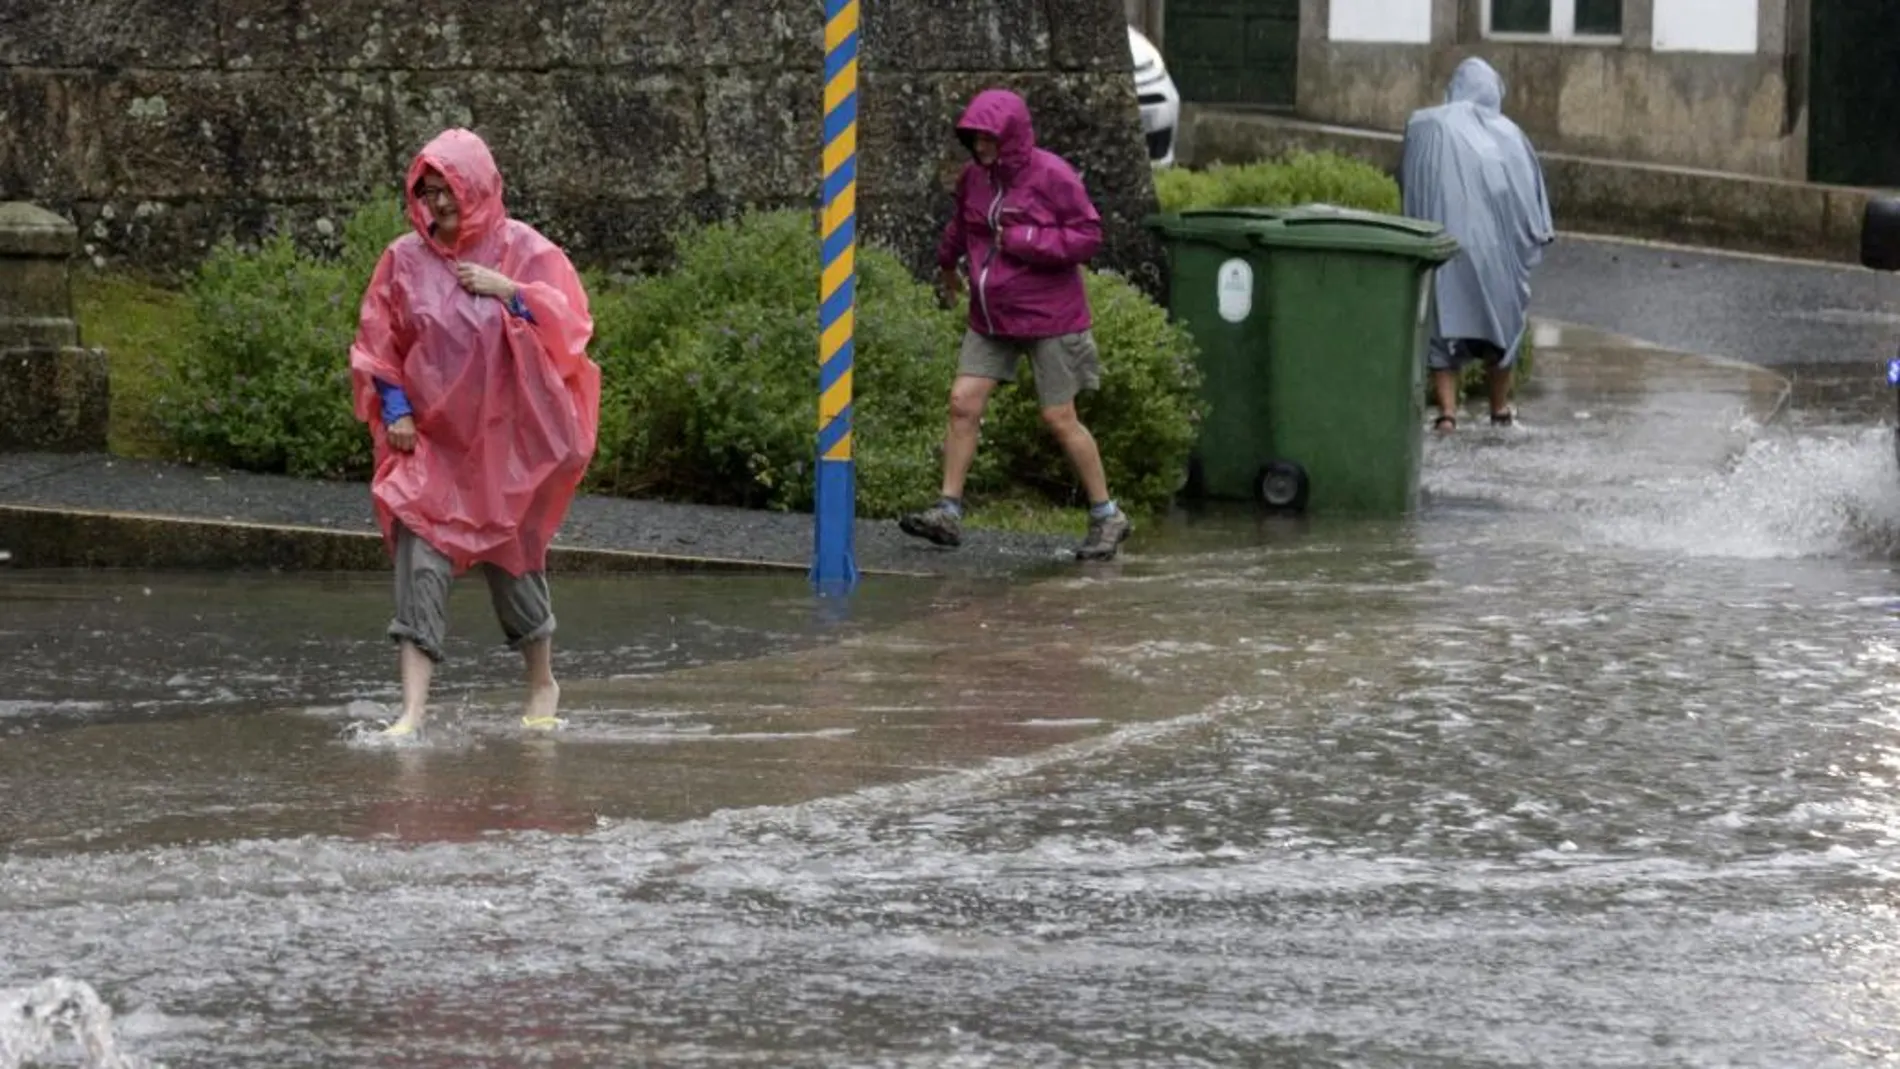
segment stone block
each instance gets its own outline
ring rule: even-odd
[[[653,67],[682,65],[694,57],[694,5],[668,0],[595,0],[574,5],[555,0],[520,0],[502,5],[482,0],[419,0],[401,5],[375,0],[332,0],[319,6],[302,0],[225,0],[227,64],[232,68],[544,71],[568,65]]]
[[[196,267],[219,241],[229,238],[245,246],[282,233],[293,238],[299,246],[313,252],[334,253],[340,246],[340,235],[350,212],[360,201],[359,195],[331,199],[270,201],[231,197],[185,199],[176,201],[77,201],[67,206],[80,227],[80,254],[99,267],[132,267],[149,274],[173,278]],[[382,191],[395,197],[399,183],[393,178]]]
[[[1132,77],[1133,59],[1124,12],[1103,0],[1048,0],[1048,21],[1051,33],[1050,57],[1057,69],[1124,72]]]
[[[746,202],[788,197],[816,198],[820,186],[822,166],[822,95],[817,81],[807,73],[755,73],[709,74],[706,85],[706,138],[712,187]],[[881,161],[860,157],[860,175]]]
[[[1860,253],[1861,235],[1868,203],[1879,195],[1867,190],[1841,187],[1820,187],[1819,191],[1825,202],[1824,213],[1825,223],[1822,237],[1828,258],[1852,261],[1858,260]]]
[[[0,69],[0,191],[46,203],[61,197],[97,195],[106,188],[104,137],[96,122],[99,76],[82,73]]]
[[[0,348],[19,349],[30,347],[55,349],[78,344],[70,291],[70,261],[76,246],[74,226],[62,217],[30,203],[0,203]]]
[[[1578,50],[1582,53],[1564,67],[1556,95],[1557,128],[1568,138],[1599,140],[1625,128],[1621,94],[1611,92],[1612,76],[1610,63],[1604,50]]]
[[[953,122],[973,93],[994,83],[985,76],[906,77],[880,73],[871,78],[875,108],[865,134],[866,158],[877,162],[860,200],[867,232],[894,243],[900,256],[919,270],[929,267],[943,221],[948,218],[955,181],[969,157],[952,133]],[[1065,158],[1077,171],[1103,218],[1109,243],[1097,265],[1139,273],[1159,256],[1140,229],[1140,220],[1155,210],[1153,179],[1143,144],[1133,86],[1117,72],[1100,74],[1040,74],[1011,76],[1005,85],[1023,95],[1030,108],[1040,146]]]
[[[213,68],[219,61],[217,7],[210,3],[169,0],[0,0],[0,66],[111,70],[130,67],[153,69]]]
[[[49,348],[0,348],[0,450],[96,451],[105,448],[109,416],[108,365],[104,351],[71,347]]]
[[[378,0],[327,0],[319,5],[302,0],[220,0],[224,31],[224,63],[231,70],[333,70],[389,67],[393,61],[384,13],[398,7]]]
[[[1302,113],[1320,121],[1385,130],[1402,130],[1408,116],[1421,105],[1443,97],[1443,81],[1433,91],[1428,48],[1350,43],[1302,42],[1299,69],[1299,95]]]
[[[583,198],[531,196],[511,203],[511,215],[528,223],[563,248],[575,262],[634,272],[661,269],[671,257],[673,234],[688,221],[710,221],[731,216],[738,206],[733,202],[703,194],[686,197],[645,197],[631,193]]]
[[[696,54],[686,58],[687,65],[707,67],[752,66],[774,66],[784,70],[822,71],[825,53],[823,4],[817,0],[751,0],[745,3],[706,3],[689,5],[697,12]],[[883,0],[861,5],[861,19],[887,3]],[[866,45],[862,63],[874,63]]]
[[[1563,45],[1537,43],[1513,45],[1499,57],[1503,65],[1498,66],[1506,81],[1505,112],[1533,137],[1555,138],[1561,135],[1561,95],[1565,66],[1577,61],[1586,50]]]
[[[37,331],[33,337],[22,337],[18,329],[20,323],[47,320],[70,320],[72,315],[69,262],[65,256],[25,255],[0,252],[0,345],[18,345],[29,341],[46,344],[46,335]],[[7,236],[5,224],[0,222],[0,240]],[[69,344],[77,339],[66,337],[62,342]]]
[[[936,249],[944,226],[948,220],[952,202],[948,195],[922,197],[914,193],[868,191],[860,195],[858,213],[861,240],[890,251],[918,277],[934,277]]]
[[[699,65],[701,35],[697,10],[711,5],[679,3],[675,0],[587,0],[567,5],[560,18],[560,44],[558,52],[567,62],[578,65],[628,68],[645,72],[660,68],[683,68]]]
[[[386,115],[388,85],[379,77],[348,72],[287,77],[271,73],[184,73],[138,72],[115,79],[101,89],[94,117],[110,148],[105,154],[109,192],[148,200],[200,196],[323,197],[359,194],[383,179],[390,164],[381,121],[366,121],[366,117]]]
[[[681,77],[614,71],[591,73],[571,71],[548,74],[471,72],[418,74],[398,78],[396,93],[398,170],[405,173],[413,154],[444,128],[467,125],[487,141],[503,171],[504,185],[528,195],[587,199],[633,192],[642,197],[685,196],[707,185],[706,147],[696,87]]]
[[[1049,69],[1051,58],[1051,38],[1047,7],[1042,0],[934,0],[930,3],[871,3],[863,5],[863,64],[868,71],[1021,71]],[[1125,30],[1122,50],[1126,52]]]
[[[911,196],[946,197],[969,155],[954,136],[954,123],[975,94],[990,84],[990,80],[978,75],[930,76],[892,72],[872,72],[865,75],[860,115],[861,195],[868,191],[909,191]]]
[[[414,70],[450,69],[515,70],[546,70],[570,61],[569,5],[559,0],[509,0],[505,4],[486,0],[408,0],[402,3],[382,4],[387,51],[395,68]],[[625,3],[617,6],[635,9],[653,6],[652,0],[642,3]]]
[[[167,201],[86,200],[73,202],[69,207],[79,227],[82,254],[99,266],[132,266],[165,274],[191,270],[224,236],[253,240],[263,231],[238,225],[238,219],[263,220],[264,212],[252,212],[244,202],[221,198]]]
[[[57,214],[29,203],[19,202],[0,203],[0,258],[29,258],[62,262],[70,259],[77,247],[77,233],[73,223]]]

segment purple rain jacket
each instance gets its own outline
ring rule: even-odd
[[[971,162],[960,176],[956,191],[956,208],[938,248],[938,266],[949,269],[967,256],[971,293],[970,328],[984,335],[1011,338],[1057,337],[1090,329],[1091,319],[1081,268],[1101,247],[1100,216],[1074,169],[1059,156],[1036,147],[1029,109],[1021,97],[1008,90],[990,89],[977,95],[957,124],[958,136],[968,147],[980,132],[996,138],[1001,149],[994,167]]]

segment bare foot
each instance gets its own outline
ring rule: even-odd
[[[416,735],[420,730],[426,713],[405,713],[393,724],[383,730],[381,734],[387,737],[406,737]]]
[[[531,687],[524,708],[522,722],[524,726],[537,729],[551,729],[562,724],[557,715],[560,695],[560,689],[557,683],[551,682]]]

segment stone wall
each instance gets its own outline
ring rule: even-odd
[[[1796,179],[1805,176],[1806,131],[1790,127],[1782,59],[1773,56],[1670,53],[1545,43],[1402,45],[1306,40],[1302,45],[1299,64],[1299,111],[1302,117],[1335,124],[1400,132],[1413,109],[1442,101],[1453,70],[1466,56],[1480,55],[1497,68],[1507,83],[1506,113],[1521,124],[1539,147],[1561,152]]]
[[[1557,224],[1565,232],[1608,234],[1849,263],[1859,262],[1862,218],[1875,191],[1711,170],[1703,170],[1565,154],[1544,149],[1539,151]],[[1279,116],[1191,105],[1184,108],[1182,160],[1191,166],[1245,162],[1295,151],[1330,151],[1360,158],[1393,174],[1401,162],[1402,134],[1315,123]]]
[[[1324,123],[1400,132],[1412,109],[1441,102],[1452,71],[1468,55],[1482,56],[1500,71],[1507,84],[1506,110],[1543,150],[1797,180],[1807,177],[1807,128],[1802,86],[1789,84],[1802,68],[1791,60],[1806,49],[1796,29],[1805,23],[1805,0],[1744,0],[1755,9],[1756,49],[1749,53],[1658,50],[1653,15],[1657,0],[1623,0],[1624,32],[1620,44],[1485,39],[1483,0],[1418,0],[1430,8],[1430,42],[1406,43],[1335,41],[1328,37],[1333,0],[1301,0],[1298,116]]]
[[[72,218],[92,256],[172,269],[195,262],[216,239],[285,230],[307,239],[334,233],[342,206],[371,194],[392,194],[415,150],[444,126],[468,125],[488,139],[505,173],[511,210],[594,264],[650,264],[665,254],[667,233],[686,218],[728,215],[743,205],[816,205],[819,168],[823,3],[807,0],[0,0],[0,200],[32,200]],[[925,264],[962,155],[949,126],[971,94],[995,83],[1018,88],[1035,109],[1042,143],[1076,163],[1108,221],[1110,245],[1101,262],[1152,275],[1157,250],[1138,226],[1154,199],[1132,86],[1122,0],[879,0],[864,5],[860,208],[867,235]]]

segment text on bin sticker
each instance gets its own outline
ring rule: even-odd
[[[1250,264],[1242,259],[1228,259],[1221,265],[1217,278],[1218,310],[1221,317],[1229,323],[1240,323],[1250,316],[1253,296],[1254,273]]]

